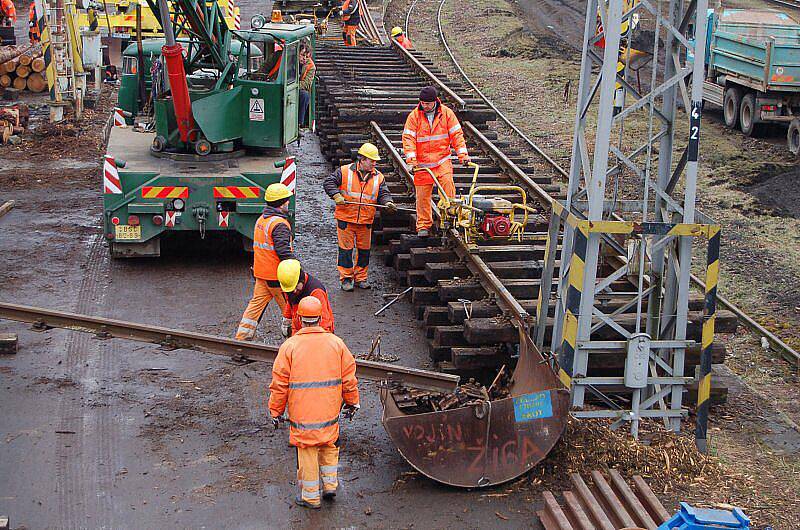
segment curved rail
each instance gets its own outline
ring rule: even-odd
[[[455,68],[485,103],[493,109],[501,119],[505,123],[555,170],[564,177],[568,179],[568,173],[534,143],[495,106],[479,89],[462,68],[448,44],[441,23],[441,11],[447,0],[440,0],[437,16],[437,24],[440,39]],[[722,296],[718,295],[716,300],[724,307],[738,316],[744,323],[748,327],[757,334],[765,338],[773,347],[777,349],[782,358],[800,368],[800,354],[777,336],[760,324],[743,310]],[[784,0],[769,0],[769,1],[800,9],[800,1],[796,2]],[[691,275],[691,281],[699,288],[705,291],[705,285],[696,275]]]
[[[410,17],[413,10],[416,5],[418,0],[413,0],[412,4],[410,5],[406,15],[404,26],[404,32],[409,39],[410,39],[409,27]]]

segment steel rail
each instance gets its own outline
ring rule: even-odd
[[[466,101],[434,74],[425,66],[408,50],[399,44],[397,40],[391,38],[391,45],[401,52],[410,62],[434,83],[438,85],[441,90],[446,93],[448,97],[458,104],[461,110],[466,109]]]
[[[60,328],[95,334],[99,338],[119,338],[162,345],[174,349],[187,349],[247,360],[272,363],[280,347],[261,343],[243,341],[207,334],[167,328],[29,306],[0,302],[0,318],[33,324],[36,329],[46,330],[52,328]],[[408,386],[430,390],[450,392],[457,387],[459,376],[372,361],[357,359],[357,376],[378,381],[391,380],[398,381]]]
[[[447,0],[441,0],[437,14],[437,22],[440,38],[453,64],[468,84],[472,87],[485,103],[493,109],[503,121],[534,149],[556,171],[564,177],[568,177],[568,173],[521,132],[478,88],[464,71],[456,59],[446,40],[441,23],[441,9]],[[751,317],[743,310],[729,300],[718,294],[717,301],[724,307],[735,314],[743,321],[745,325],[758,335],[764,337],[778,352],[782,358],[800,368],[800,354],[794,349]],[[705,292],[705,283],[693,274],[689,277],[693,284]],[[800,2],[791,4],[785,0],[768,0],[777,3],[782,3],[800,9]],[[527,187],[532,181],[526,176],[521,178],[517,171],[513,171]],[[537,185],[531,188],[539,198],[543,198],[540,192],[542,188]],[[472,126],[471,132],[480,132]],[[495,146],[486,140],[483,144]],[[499,151],[495,148],[491,151]],[[550,203],[554,200],[550,197]]]
[[[413,11],[416,5],[418,0],[413,0],[412,4],[410,5],[406,15],[404,26],[404,32],[409,39],[411,38],[409,31],[410,18]],[[384,21],[385,23],[385,18]]]

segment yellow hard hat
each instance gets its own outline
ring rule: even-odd
[[[402,29],[400,27],[396,26],[391,29],[391,36],[394,37],[395,37],[403,33]]]
[[[283,199],[290,197],[292,193],[288,188],[288,187],[281,183],[274,183],[269,185],[266,189],[265,196],[265,200],[269,202],[277,201]]]
[[[380,159],[378,148],[374,144],[367,142],[362,145],[358,151],[358,154],[375,161],[379,161]]]
[[[293,292],[299,282],[302,267],[299,261],[295,259],[288,259],[280,262],[277,268],[277,278],[284,292]]]

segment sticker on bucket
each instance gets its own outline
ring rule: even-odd
[[[515,421],[518,423],[525,422],[552,417],[553,415],[552,408],[551,395],[549,391],[534,393],[518,396],[513,398]]]

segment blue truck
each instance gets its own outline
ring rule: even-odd
[[[789,150],[796,155],[800,154],[800,22],[789,14],[773,9],[726,9],[709,11],[706,56],[706,74],[703,87],[704,102],[721,107],[726,126],[740,130],[748,136],[758,136],[767,124],[788,124],[787,143]]]

